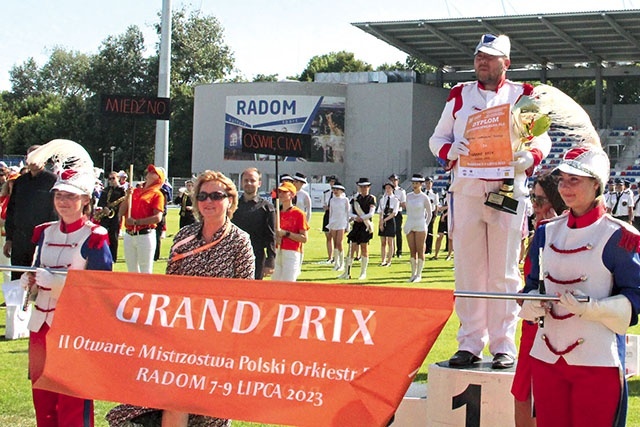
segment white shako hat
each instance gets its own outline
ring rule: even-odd
[[[609,179],[610,171],[610,163],[607,155],[600,147],[576,147],[571,149],[565,153],[563,160],[556,168],[553,172],[561,171],[569,174],[595,178],[600,183],[600,194],[602,194]]]

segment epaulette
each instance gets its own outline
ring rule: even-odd
[[[57,221],[52,221],[50,222],[44,223],[37,225],[34,229],[32,236],[32,243],[36,245],[39,241],[42,235],[46,229],[56,222]]]
[[[613,218],[614,217],[609,217],[610,220],[620,225],[622,230],[620,241],[618,242],[618,246],[629,252],[640,253],[640,234],[634,227],[627,223],[623,221]]]
[[[91,249],[101,249],[106,242],[107,246],[109,243],[109,239],[107,230],[103,227],[99,225],[95,224],[90,221],[88,221],[84,224],[91,229],[91,233],[88,239],[88,247]]]

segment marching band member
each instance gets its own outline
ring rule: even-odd
[[[109,238],[109,245],[111,252],[113,261],[117,261],[118,241],[120,226],[120,218],[118,214],[119,205],[124,201],[125,195],[125,191],[118,183],[118,177],[116,172],[111,172],[108,177],[108,184],[106,189],[101,194],[97,204],[98,208],[94,214],[94,220],[99,218],[99,223],[107,230]]]
[[[433,210],[429,196],[421,190],[426,179],[420,174],[413,174],[411,179],[412,185],[412,191],[406,195],[406,203],[407,217],[404,227],[404,231],[407,237],[410,253],[411,276],[408,282],[413,283],[421,282],[422,278],[422,271],[424,264],[426,238]]]
[[[292,182],[283,181],[278,188],[278,199],[282,206],[279,218],[279,226],[276,227],[276,238],[277,252],[274,271],[272,275],[272,280],[295,282],[301,271],[302,251],[303,244],[307,242],[308,232],[309,227],[304,212],[294,205],[292,201],[296,194],[297,190]]]
[[[92,170],[68,169],[61,172],[52,189],[53,195],[54,207],[60,219],[37,226],[34,231],[32,240],[36,246],[33,266],[38,267],[35,273],[24,273],[21,278],[21,282],[31,296],[35,298],[35,306],[28,325],[30,331],[29,344],[29,370],[32,386],[38,380],[44,370],[46,355],[46,337],[52,323],[58,299],[65,284],[65,275],[52,273],[47,269],[69,269],[112,270],[112,259],[106,229],[89,221],[91,198],[95,179]],[[38,427],[88,427],[94,425],[93,401],[46,390],[32,388],[33,399]],[[41,154],[34,151],[34,157]]]
[[[138,272],[151,274],[153,270],[153,260],[157,242],[156,238],[157,226],[162,219],[164,208],[164,196],[160,189],[164,183],[165,177],[163,170],[153,165],[149,165],[146,171],[145,180],[142,188],[134,188],[130,187],[125,191],[130,200],[120,205],[119,215],[125,217],[126,234],[123,241],[128,272]]]
[[[529,149],[514,152],[514,179],[513,198],[522,200],[515,215],[497,210],[485,205],[487,194],[498,191],[502,184],[502,180],[470,178],[461,173],[459,159],[470,154],[469,143],[464,136],[468,117],[482,110],[506,104],[513,106],[522,97],[534,93],[531,85],[513,82],[505,77],[510,64],[510,38],[505,35],[484,34],[477,46],[474,55],[474,67],[479,80],[457,85],[452,89],[440,119],[429,142],[430,149],[452,172],[449,209],[451,217],[449,232],[453,239],[456,291],[516,292],[520,285],[519,258],[527,175],[550,153],[551,141],[548,135],[544,134],[531,140]],[[484,347],[488,342],[490,352],[493,356],[492,367],[497,370],[514,366],[516,352],[515,337],[518,307],[515,301],[471,299],[460,298],[455,300],[455,310],[461,321],[457,337],[459,350],[448,360],[451,367],[468,367],[480,361]]]
[[[613,218],[606,212],[602,196],[609,174],[609,159],[600,147],[584,145],[569,150],[556,170],[559,175],[558,191],[570,211],[537,228],[530,250],[531,271],[526,278],[525,292],[536,293],[538,288],[540,277],[544,278],[545,293],[561,296],[559,302],[550,304],[535,300],[524,300],[520,316],[528,321],[544,316],[544,326],[538,329],[531,351],[533,390],[538,426],[621,426],[625,424],[626,408],[626,384],[624,380],[625,334],[628,327],[637,323],[640,306],[640,234],[627,223]],[[575,296],[589,296],[589,302],[579,302]]]

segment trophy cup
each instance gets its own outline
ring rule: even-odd
[[[535,102],[535,98],[531,96],[522,96],[511,110],[512,126],[515,134],[512,143],[512,148],[514,152],[526,150],[529,146],[532,139],[544,133],[549,129],[551,122],[550,117],[546,114],[541,113],[539,107]],[[486,200],[484,204],[495,209],[512,214],[516,215],[519,202],[513,197],[514,185],[514,178],[504,179],[498,192],[490,192],[487,196]]]

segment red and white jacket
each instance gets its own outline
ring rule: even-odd
[[[112,270],[112,260],[107,233],[106,229],[83,218],[71,224],[58,221],[41,224],[34,229],[33,242],[37,245],[35,256],[34,266],[53,269],[75,269]],[[29,322],[29,327],[31,331],[37,332],[45,322],[51,326],[60,291],[61,290],[35,285],[38,286],[34,309]]]
[[[478,81],[461,83],[452,88],[439,121],[429,142],[429,146],[433,154],[452,170],[452,183],[450,189],[452,193],[460,192],[467,195],[482,195],[490,191],[495,191],[499,188],[501,181],[492,181],[474,178],[459,177],[457,161],[451,162],[447,158],[451,144],[462,139],[466,128],[467,120],[470,115],[491,107],[507,104],[514,105],[522,95],[531,94],[533,89],[531,85],[504,80],[495,91],[484,90]],[[530,149],[534,159],[534,168],[549,154],[551,147],[551,140],[546,133],[531,140]],[[520,197],[528,194],[526,183],[526,173],[520,173],[515,175],[514,184],[514,197]]]

